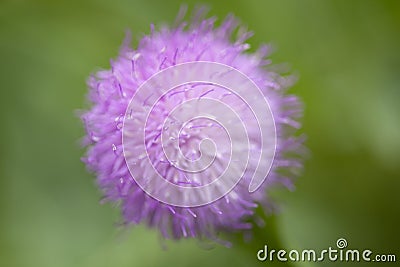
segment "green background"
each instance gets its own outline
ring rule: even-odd
[[[334,247],[338,237],[346,238],[350,248],[370,249],[377,253],[396,254],[400,261],[400,41],[400,1],[209,1],[210,14],[222,18],[232,11],[256,33],[249,41],[254,47],[263,42],[272,42],[278,48],[271,58],[277,63],[288,62],[300,79],[291,91],[301,97],[305,104],[304,131],[308,137],[307,145],[311,152],[303,174],[296,182],[295,192],[275,191],[275,197],[281,204],[281,212],[266,219],[267,226],[257,230],[254,238],[248,243],[238,240],[231,249],[216,245],[212,248],[193,240],[163,242],[154,231],[142,226],[126,230],[115,225],[119,218],[118,210],[109,205],[99,205],[101,194],[95,186],[94,178],[79,160],[85,151],[78,145],[84,130],[74,111],[85,106],[86,80],[89,74],[100,68],[109,68],[109,59],[115,57],[127,29],[133,32],[135,43],[145,33],[149,33],[149,25],[172,22],[180,6],[181,1],[45,1],[1,0],[0,5],[0,226],[0,266],[9,267],[20,266],[39,267],[78,266],[84,267],[121,266],[270,266],[275,263],[257,262],[256,253],[265,243],[275,248],[296,249]],[[304,266],[346,266],[351,264],[325,262],[314,264],[305,262]],[[196,1],[186,1],[192,10]],[[379,265],[371,262],[367,266]]]

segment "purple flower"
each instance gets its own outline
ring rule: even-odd
[[[270,50],[268,46],[262,46],[254,53],[247,52],[250,46],[245,42],[253,34],[245,30],[233,16],[228,16],[219,27],[215,27],[215,18],[204,19],[204,11],[199,9],[189,25],[182,21],[182,11],[176,27],[163,27],[157,32],[152,25],[150,34],[142,38],[136,50],[130,48],[129,37],[124,43],[117,59],[111,62],[111,69],[98,72],[89,78],[89,97],[92,107],[82,115],[87,135],[85,141],[88,151],[84,161],[90,169],[96,173],[98,184],[103,191],[105,200],[120,204],[125,224],[135,224],[144,223],[159,230],[165,238],[199,237],[216,240],[219,231],[244,231],[252,228],[249,218],[254,215],[254,209],[261,204],[266,211],[274,207],[265,190],[273,185],[283,185],[289,189],[293,188],[292,179],[302,167],[300,153],[303,139],[293,135],[300,125],[297,119],[301,116],[302,108],[296,96],[286,95],[286,88],[291,85],[293,78],[280,76],[270,66],[270,60],[266,58]],[[262,155],[262,144],[256,121],[250,114],[257,99],[244,105],[245,95],[239,96],[224,88],[203,82],[181,85],[168,91],[154,103],[147,103],[152,96],[151,90],[147,90],[148,97],[136,105],[131,101],[142,85],[159,72],[189,62],[214,62],[234,69],[248,77],[260,90],[262,100],[268,102],[273,117],[275,136],[275,146],[268,148],[274,158],[268,174],[255,192],[249,193],[249,183],[259,163],[250,156],[254,154]],[[207,185],[220,175],[228,163],[234,168],[241,165],[229,157],[229,137],[224,130],[225,125],[202,118],[187,122],[170,118],[196,114],[196,102],[191,101],[191,111],[175,109],[187,101],[198,99],[216,99],[227,106],[235,107],[240,112],[238,116],[247,123],[245,129],[249,141],[250,155],[242,179],[228,190],[224,196],[206,205],[172,205],[156,199],[138,183],[140,178],[152,186],[151,173],[153,168],[167,181],[186,188]],[[202,156],[212,158],[214,167],[203,171],[188,172],[178,167],[179,162],[194,161]],[[200,150],[199,143],[208,136],[221,151],[212,155],[210,146]],[[153,189],[155,193],[167,195],[163,187]],[[208,104],[208,111],[219,110],[216,106]],[[153,167],[144,164],[143,157],[148,158]],[[267,165],[266,159],[262,157],[259,166]],[[144,111],[149,109],[149,116],[142,120]],[[129,128],[124,130],[127,119],[131,120]],[[135,155],[138,161],[132,162],[129,155]],[[122,140],[127,136],[132,139],[127,144]],[[168,157],[167,152],[175,156],[174,160]],[[232,124],[229,116],[224,112],[228,122]],[[181,149],[183,154],[178,154],[174,149]],[[240,145],[238,151],[244,150],[245,146]],[[237,28],[237,37],[231,38]],[[138,137],[144,133],[144,142]],[[139,145],[144,145],[143,151]]]

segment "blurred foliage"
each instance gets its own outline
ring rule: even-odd
[[[377,253],[395,253],[400,261],[400,196],[400,1],[319,1],[315,0],[303,1],[202,1],[210,6],[211,14],[222,18],[232,11],[256,33],[249,43],[256,48],[261,42],[272,42],[278,50],[271,56],[275,63],[290,62],[292,69],[299,74],[299,82],[290,90],[302,98],[305,104],[304,128],[311,156],[294,192],[277,190],[272,193],[282,205],[280,213],[266,218],[266,226],[256,230],[252,241],[244,242],[240,236],[231,250],[218,245],[210,249],[205,245],[192,240],[162,242],[155,232],[142,226],[127,230],[114,227],[120,215],[111,205],[98,205],[101,194],[94,184],[94,178],[79,160],[84,152],[78,144],[84,132],[75,111],[85,106],[86,77],[98,68],[109,68],[109,59],[116,56],[126,30],[130,28],[137,40],[149,31],[150,23],[172,22],[180,6],[181,1],[49,1],[1,0],[0,5],[0,124],[0,266],[60,267],[67,266],[95,267],[118,266],[238,266],[274,265],[257,261],[256,252],[266,244],[287,249],[321,249],[333,246],[339,237],[347,238],[350,248],[368,248]],[[339,263],[305,263],[304,266],[335,266]],[[196,1],[186,1],[192,9]]]

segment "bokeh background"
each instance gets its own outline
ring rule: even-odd
[[[335,247],[337,238],[346,238],[350,248],[370,249],[377,253],[395,254],[400,259],[400,1],[357,1],[254,1],[202,1],[211,8],[210,14],[222,18],[232,11],[256,33],[249,41],[254,47],[263,42],[272,42],[278,50],[271,56],[275,63],[289,62],[292,70],[299,75],[299,82],[290,90],[302,98],[305,104],[304,131],[308,137],[307,145],[311,152],[303,174],[297,181],[295,192],[279,190],[273,192],[282,209],[278,214],[266,217],[266,227],[256,230],[253,240],[246,242],[238,235],[232,249],[190,240],[175,242],[161,240],[155,231],[142,226],[126,230],[118,228],[119,212],[110,205],[99,205],[101,194],[95,186],[93,175],[87,172],[80,159],[84,153],[78,142],[84,133],[75,111],[86,106],[86,80],[89,74],[101,68],[109,68],[109,59],[115,57],[127,29],[132,31],[135,45],[142,35],[149,32],[149,25],[172,22],[182,1],[93,1],[44,1],[0,0],[0,266],[58,267],[193,266],[273,266],[277,263],[257,262],[256,252],[266,244],[275,248],[296,249]],[[278,264],[296,266],[346,266],[350,263],[325,263]],[[196,1],[185,1],[192,10]],[[396,266],[388,263],[382,266]]]

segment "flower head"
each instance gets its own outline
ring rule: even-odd
[[[157,32],[152,25],[150,34],[143,37],[135,50],[130,48],[129,37],[124,43],[117,59],[111,62],[111,69],[98,72],[89,79],[89,99],[93,106],[82,115],[87,135],[85,139],[88,151],[83,161],[97,174],[97,181],[107,201],[120,203],[124,222],[128,224],[144,223],[159,230],[165,238],[202,237],[214,239],[219,231],[238,231],[251,229],[252,225],[247,221],[259,204],[268,209],[272,205],[265,190],[272,185],[281,184],[291,189],[293,185],[291,179],[301,167],[299,153],[303,139],[291,136],[300,125],[297,119],[301,114],[302,109],[297,97],[286,94],[286,88],[293,82],[291,78],[284,77],[273,71],[267,58],[270,47],[263,45],[254,53],[247,52],[250,47],[245,41],[253,34],[245,30],[233,16],[228,16],[219,27],[215,26],[215,18],[204,18],[204,12],[199,9],[189,25],[180,19],[176,27],[163,27]],[[176,82],[189,77],[194,79],[184,82]],[[233,34],[238,28],[237,37],[232,39]],[[223,176],[225,180],[217,182]]]

